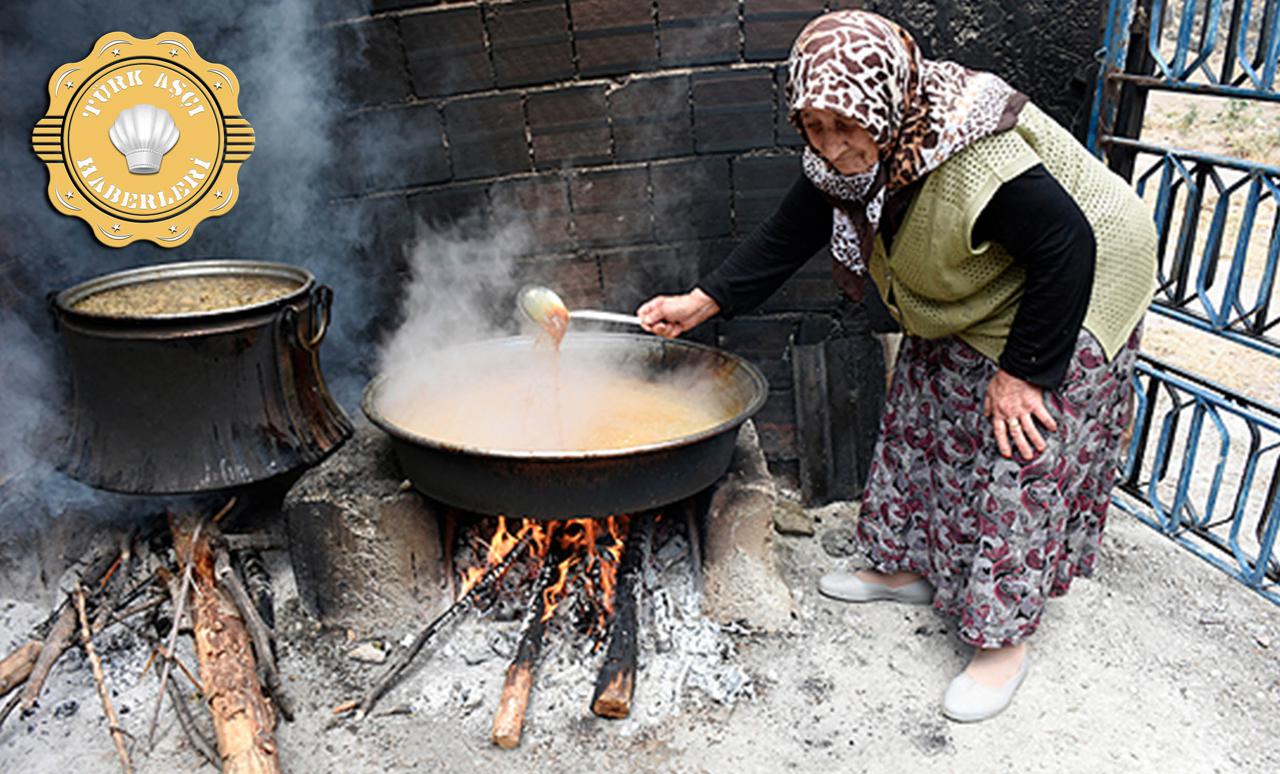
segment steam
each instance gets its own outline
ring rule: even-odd
[[[381,383],[375,407],[396,425],[439,442],[501,450],[545,452],[626,448],[660,442],[707,429],[742,409],[746,398],[734,390],[725,390],[712,361],[692,361],[657,375],[663,344],[652,338],[653,347],[631,346],[626,339],[582,336],[588,329],[575,323],[558,354],[549,337],[519,316],[514,300],[520,286],[528,282],[542,282],[574,298],[558,265],[525,260],[533,238],[525,223],[510,221],[479,233],[473,221],[439,231],[420,224],[418,236],[407,257],[411,275],[401,300],[402,323],[379,350]],[[501,340],[519,327],[533,336]]]
[[[517,259],[528,252],[532,241],[526,225],[512,221],[488,228],[483,236],[478,236],[473,220],[442,228],[433,228],[419,221],[415,241],[406,252],[410,277],[400,301],[401,323],[380,348],[378,370],[392,381],[414,381],[431,370],[441,349],[475,340],[512,332],[515,295],[519,285]]]

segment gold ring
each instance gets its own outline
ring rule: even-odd
[[[1006,420],[1007,424],[1010,429],[1020,429],[1020,421],[1016,418],[1011,418]]]

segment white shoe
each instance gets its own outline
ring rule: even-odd
[[[952,720],[960,722],[975,722],[989,719],[1003,711],[1011,702],[1013,696],[1027,675],[1029,662],[1029,656],[1024,653],[1023,660],[1017,673],[1003,685],[998,687],[990,687],[975,680],[967,672],[963,672],[951,681],[944,695],[942,704],[943,714]]]
[[[931,604],[934,594],[934,588],[923,578],[898,587],[862,580],[852,573],[842,572],[833,572],[823,575],[820,579],[818,585],[820,592],[829,597],[850,602],[863,602],[885,600],[911,604]]]

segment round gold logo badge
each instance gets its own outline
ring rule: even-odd
[[[102,243],[115,247],[146,239],[167,248],[186,243],[202,219],[227,214],[236,202],[238,170],[254,149],[254,131],[237,109],[238,81],[228,67],[201,59],[188,37],[167,32],[145,41],[119,32],[102,35],[87,58],[59,67],[49,81],[50,109],[33,129],[31,146],[50,173],[48,196],[56,210],[85,220]]]

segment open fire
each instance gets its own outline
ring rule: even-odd
[[[525,611],[519,642],[507,671],[491,734],[494,743],[510,749],[519,743],[535,671],[548,625],[562,608],[568,631],[589,638],[591,652],[596,652],[608,635],[609,649],[597,679],[591,710],[603,717],[626,717],[630,712],[634,682],[636,649],[635,576],[642,550],[625,551],[627,537],[638,522],[645,526],[632,540],[644,540],[651,532],[653,514],[551,521],[523,520],[513,533],[506,517],[498,517],[487,540],[483,536],[495,519],[480,519],[473,523],[459,553],[463,554],[461,595],[465,599],[483,580],[489,607],[513,602]],[[518,562],[510,561],[520,549],[526,549]],[[619,595],[620,573],[624,577]]]
[[[539,521],[523,519],[514,533],[509,529],[507,517],[498,517],[491,537],[477,549],[475,545],[483,539],[475,537],[462,551],[477,556],[474,564],[461,568],[461,595],[469,592],[490,569],[501,564],[518,545],[527,540],[532,546],[532,569],[523,573],[524,577],[511,581],[513,595],[522,599],[521,587],[532,583],[553,552],[553,544],[560,559],[555,561],[551,584],[541,591],[542,622],[549,621],[576,584],[583,591],[572,599],[582,608],[571,612],[573,619],[585,624],[584,634],[598,638],[605,633],[609,616],[613,613],[618,568],[625,543],[624,537],[632,518],[623,515],[599,519],[575,519],[560,521]],[[495,595],[500,593],[510,576],[508,571],[491,590]],[[486,529],[489,520],[481,520],[474,525],[477,532]]]

